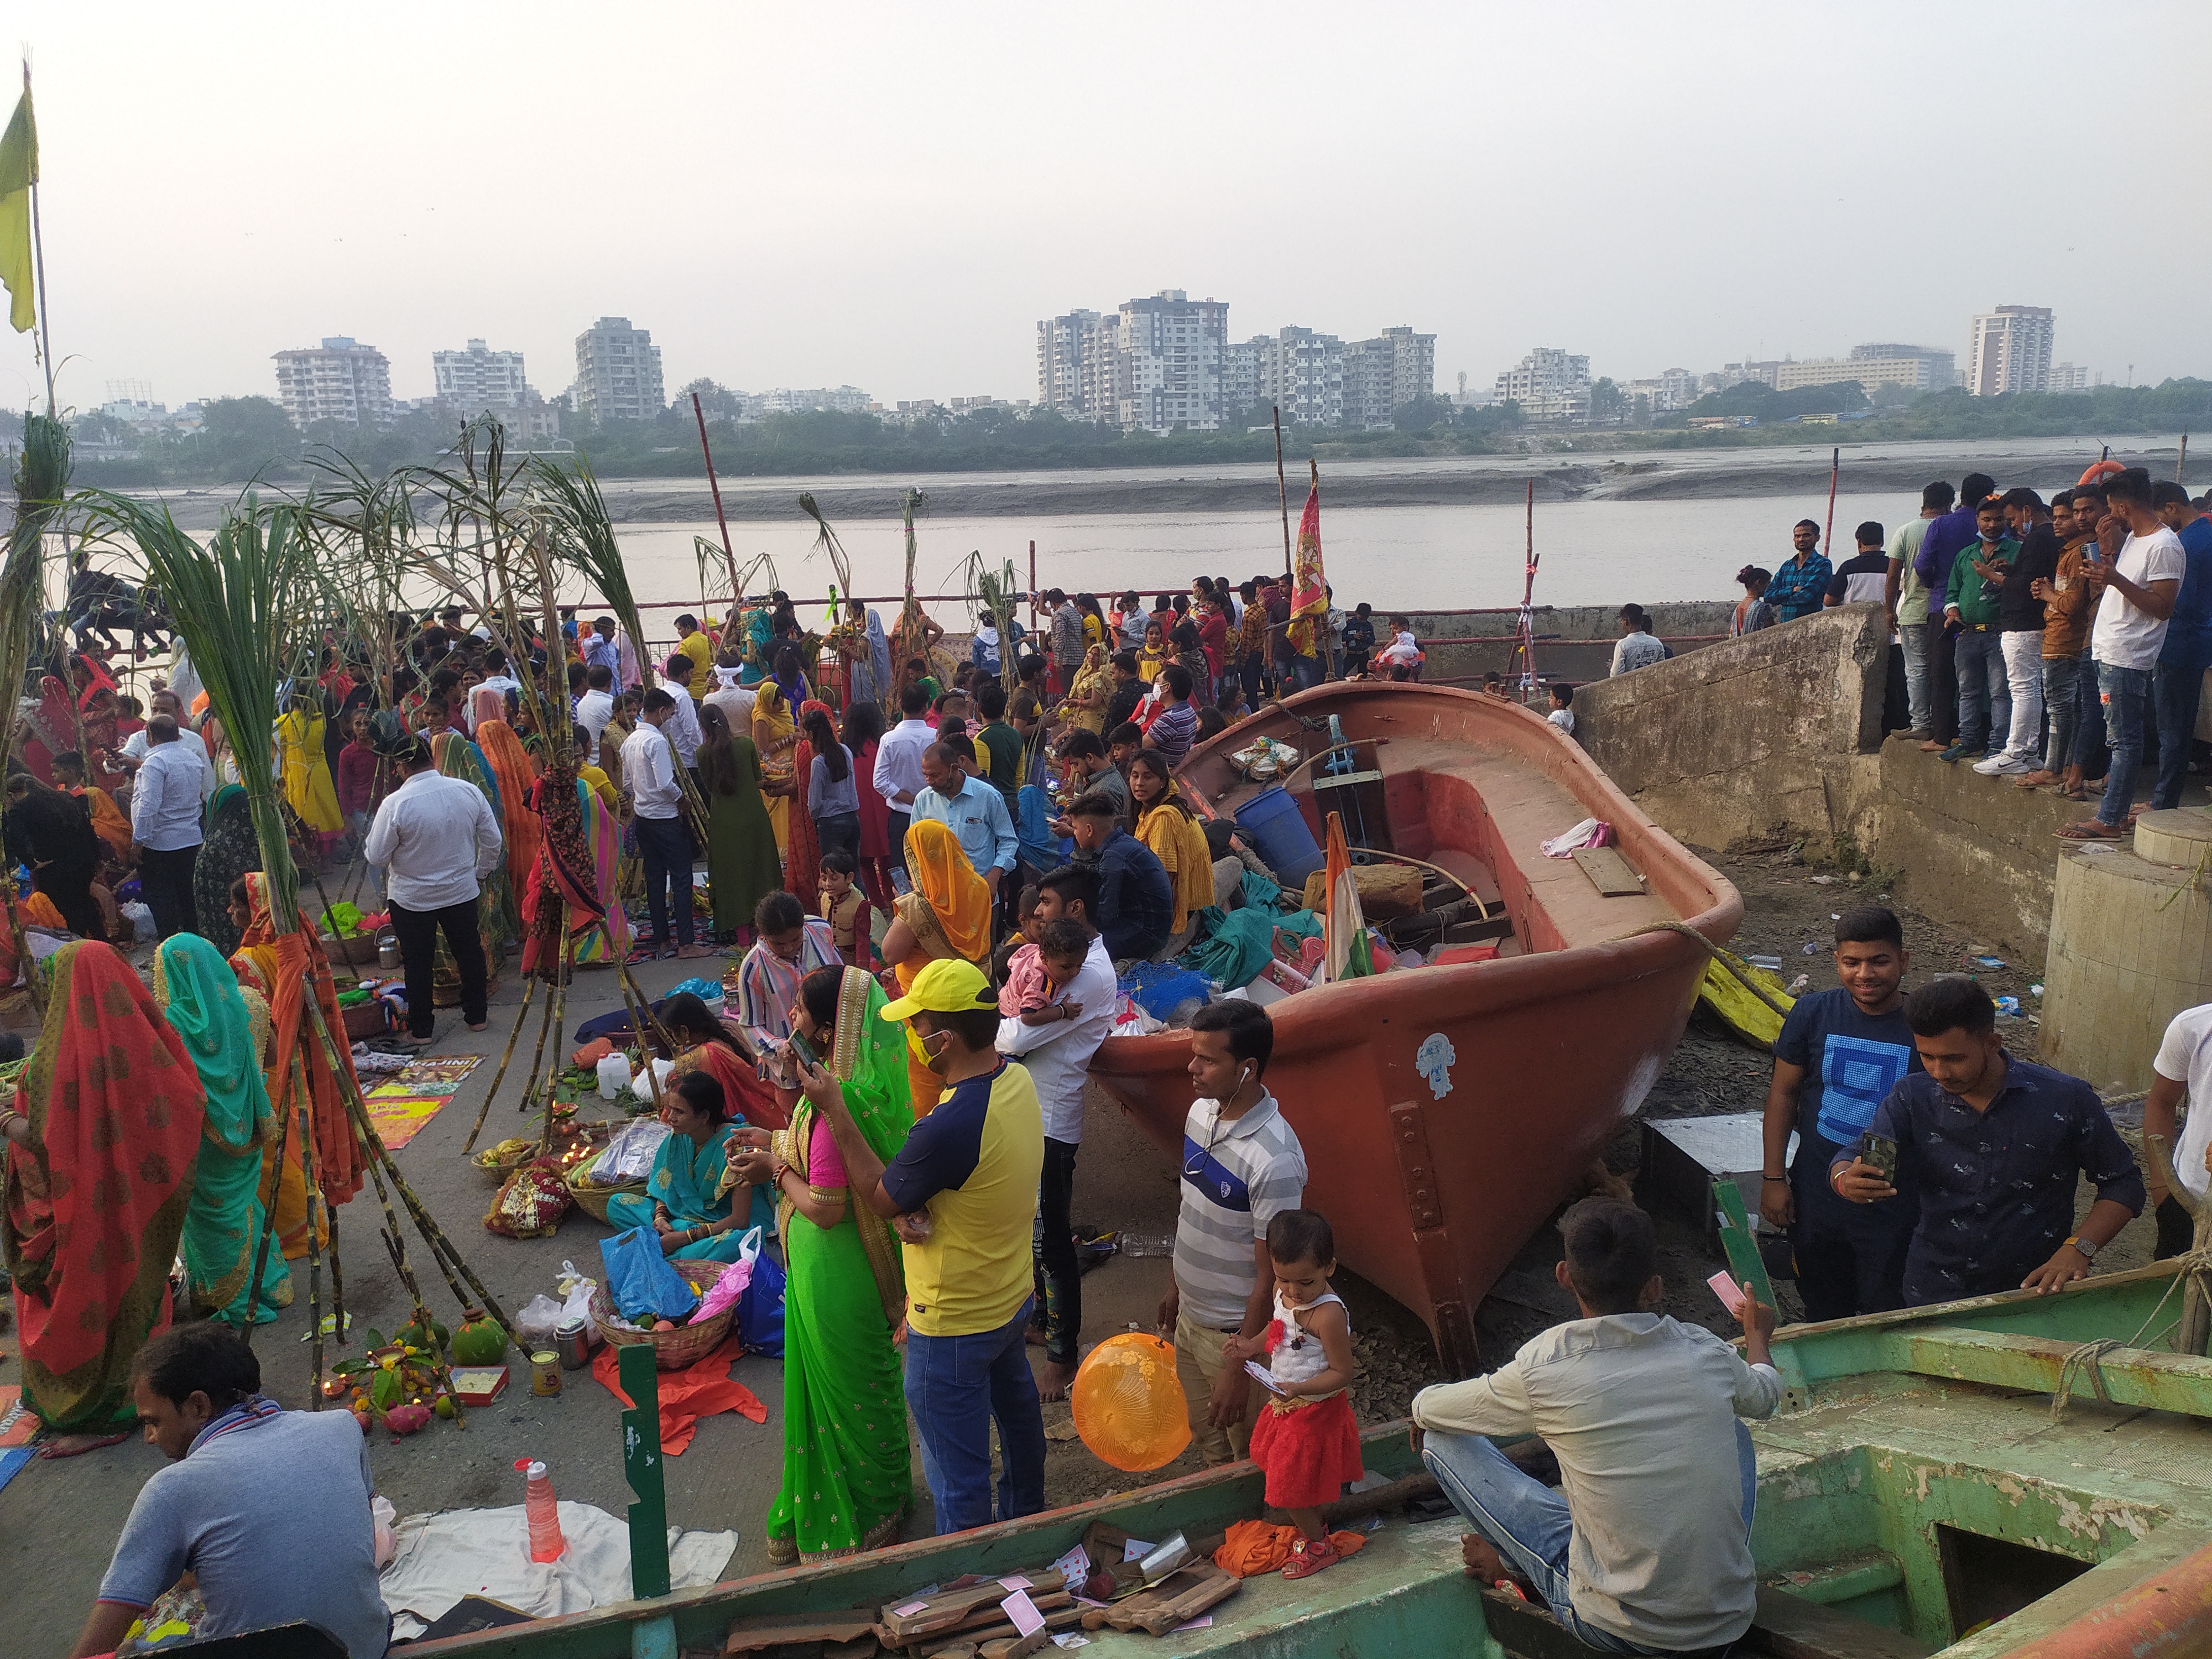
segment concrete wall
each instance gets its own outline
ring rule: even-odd
[[[1409,617],[1427,656],[1424,680],[1462,684],[1479,683],[1485,672],[1518,673],[1514,645],[1519,618],[1515,610],[1414,612]],[[1575,684],[1606,678],[1618,635],[1618,604],[1601,606],[1534,607],[1532,617],[1536,635],[1535,668],[1545,683],[1561,678]],[[1734,606],[1732,601],[1715,600],[1650,605],[1655,633],[1681,655],[1725,638]]]
[[[2014,961],[2040,961],[2051,926],[2054,877],[2061,843],[2053,838],[2058,827],[2082,816],[2083,808],[2047,790],[2023,791],[2005,780],[1978,775],[1966,763],[1946,764],[1899,734],[1883,744],[1865,845],[1877,866],[1897,871],[1894,890],[1917,908],[1973,932]]]
[[[1591,682],[1576,693],[1577,738],[1637,804],[1679,838],[1714,848],[1780,830],[1863,833],[1876,782],[1889,643],[1881,606],[1842,606],[1616,678]]]

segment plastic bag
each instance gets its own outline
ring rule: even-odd
[[[751,1252],[750,1278],[738,1301],[737,1328],[746,1352],[781,1357],[784,1351],[784,1310],[786,1273],[781,1265],[759,1248],[757,1227],[748,1236]]]
[[[563,1316],[563,1304],[540,1292],[521,1309],[516,1317],[515,1332],[519,1345],[526,1354],[544,1351],[552,1346],[556,1329]]]
[[[739,1238],[739,1260],[726,1266],[720,1277],[704,1291],[694,1321],[713,1317],[738,1300],[749,1285],[761,1249],[763,1231],[757,1224]]]
[[[573,1319],[584,1320],[587,1334],[594,1334],[590,1316],[590,1299],[598,1288],[595,1279],[577,1276],[568,1282],[562,1310],[562,1322]],[[573,1274],[574,1270],[564,1262],[564,1268]]]
[[[651,1228],[635,1228],[602,1241],[600,1250],[609,1296],[618,1313],[628,1322],[649,1325],[659,1317],[678,1322],[690,1317],[701,1297],[664,1255],[658,1234]]]
[[[395,1508],[388,1498],[379,1495],[372,1498],[374,1560],[380,1571],[390,1564],[397,1552],[393,1529],[397,1519]]]
[[[673,1060],[653,1058],[647,1066],[641,1069],[632,1085],[633,1092],[638,1099],[649,1104],[655,1103],[673,1068]]]
[[[616,1132],[592,1165],[587,1179],[595,1186],[615,1186],[625,1182],[648,1178],[660,1149],[671,1132],[658,1117],[641,1117],[628,1123]]]

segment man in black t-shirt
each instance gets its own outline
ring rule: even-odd
[[[1139,674],[1137,653],[1127,649],[1116,652],[1111,659],[1113,682],[1103,729],[1108,732],[1134,719],[1135,711],[1150,690]]]
[[[2042,769],[2044,602],[2033,592],[2034,582],[2054,579],[2060,550],[2049,510],[2035,491],[2022,486],[2005,492],[2001,500],[2008,530],[2021,544],[2021,550],[2001,580],[1999,620],[2000,641],[2011,698],[2011,719],[2004,746],[1975,764],[1974,771],[1987,775],[2023,775]]]
[[[1864,521],[1856,530],[1856,551],[1855,556],[1838,566],[1832,574],[1824,598],[1824,606],[1832,608],[1848,604],[1887,602],[1887,566],[1883,527],[1878,521]]]

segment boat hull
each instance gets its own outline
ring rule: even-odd
[[[1558,730],[1512,703],[1476,694],[1410,684],[1321,687],[1193,751],[1180,774],[1186,790],[1210,808],[1225,811],[1247,794],[1226,757],[1258,731],[1310,748],[1300,720],[1335,715],[1347,738],[1388,739],[1374,751],[1397,849],[1418,857],[1457,853],[1480,860],[1528,955],[1389,973],[1305,991],[1273,1004],[1274,1049],[1266,1079],[1307,1156],[1306,1204],[1331,1218],[1342,1262],[1421,1317],[1455,1375],[1480,1370],[1473,1310],[1533,1231],[1582,1184],[1616,1132],[1639,1108],[1692,1010],[1708,949],[1733,934],[1742,905],[1732,885],[1651,823]],[[1153,1143],[1179,1158],[1190,1102],[1188,1030],[1109,1039],[1092,1062],[1091,1077]],[[1646,892],[1608,902],[1577,869],[1544,859],[1537,842],[1585,816],[1606,819]],[[1311,828],[1321,828],[1311,791],[1291,787]]]

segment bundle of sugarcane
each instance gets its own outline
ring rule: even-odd
[[[16,512],[0,575],[0,684],[9,700],[6,721],[0,723],[0,770],[4,770],[18,725],[15,710],[31,665],[34,639],[44,610],[44,537],[60,507],[70,470],[70,442],[67,428],[52,417],[26,414],[22,451],[15,475]],[[45,996],[38,974],[29,967],[12,877],[0,876],[5,889],[5,915],[15,962],[23,964],[33,1006],[43,1010]]]

